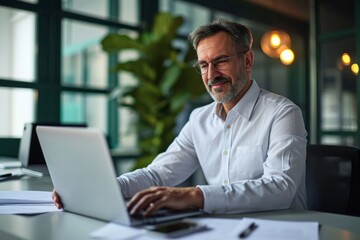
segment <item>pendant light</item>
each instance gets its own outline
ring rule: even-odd
[[[289,65],[293,62],[295,58],[295,54],[291,49],[291,39],[288,33],[278,28],[274,28],[264,33],[261,39],[261,48],[266,55],[272,58],[280,58],[280,61],[285,65]],[[272,3],[273,14],[275,19],[275,11],[277,4],[277,0],[273,0]]]
[[[270,57],[275,58],[279,58],[282,51],[291,47],[291,41],[290,37],[286,32],[279,29],[273,29],[270,31],[266,32],[263,36],[261,40],[261,47],[264,53]]]

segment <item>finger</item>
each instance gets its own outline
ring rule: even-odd
[[[57,193],[56,192],[54,188],[51,195],[51,196],[53,200],[56,198]]]
[[[130,210],[134,208],[134,206],[138,204],[145,196],[156,193],[157,192],[163,188],[155,187],[151,187],[151,188],[141,191],[135,194],[129,202],[128,205],[128,209]]]
[[[157,193],[150,193],[146,195],[145,195],[137,202],[133,206],[130,211],[130,214],[133,215],[137,214],[143,210],[147,209],[151,203],[157,202],[158,200],[161,196]]]
[[[55,188],[52,193],[52,198],[56,207],[59,209],[62,209],[63,208],[60,197],[59,196],[55,190]]]
[[[144,213],[144,217],[147,217],[152,215],[161,208],[164,207],[166,207],[167,198],[165,197],[161,197],[163,198],[159,199],[155,202],[150,203],[148,207]]]

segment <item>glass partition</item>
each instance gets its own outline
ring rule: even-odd
[[[357,131],[357,115],[356,92],[356,83],[357,73],[352,71],[352,66],[356,65],[355,54],[355,42],[354,38],[340,40],[322,44],[321,49],[321,65],[320,69],[321,97],[321,107],[322,111],[321,120],[321,130],[328,131]]]
[[[0,87],[0,110],[1,114],[0,121],[0,137],[21,137],[23,133],[23,130],[25,123],[34,121],[35,104],[37,97],[37,91],[30,89],[12,88]]]
[[[35,14],[30,12],[2,7],[0,7],[0,30],[1,34],[0,43],[0,78],[12,80],[31,82],[35,81],[35,56],[36,52],[35,35]]]
[[[117,9],[110,9],[115,6],[110,5],[110,1],[106,0],[62,0],[62,8],[67,11],[73,12],[75,13],[88,15],[94,17],[119,21],[122,23],[132,25],[136,25],[140,23],[139,18],[139,9],[138,5],[140,0],[124,0],[112,1],[118,5]],[[118,12],[114,16],[110,15],[114,12]]]
[[[101,129],[105,132],[107,132],[107,121],[106,123],[107,115],[107,106],[108,100],[106,95],[98,94],[87,94],[68,92],[64,92],[61,96],[61,123],[77,123],[82,124],[84,123],[91,127],[95,127]]]
[[[102,39],[108,32],[108,28],[97,25],[74,21],[72,20],[64,20],[62,27],[63,31],[62,44],[62,83],[67,86],[98,87],[102,88],[107,87],[108,71],[108,55],[101,48],[100,43]]]

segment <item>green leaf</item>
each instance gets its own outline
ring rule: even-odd
[[[129,37],[129,36],[117,34],[110,34],[101,40],[101,44],[104,51],[109,52],[115,52],[126,49],[133,49],[141,51],[144,51],[144,46],[136,40]]]
[[[156,154],[152,154],[154,155],[148,155],[138,158],[135,164],[134,169],[135,171],[135,169],[147,167],[153,160],[154,158],[155,160]]]
[[[177,110],[182,109],[185,104],[190,98],[191,97],[190,93],[186,91],[187,92],[180,92],[175,95],[174,96],[171,100],[170,106],[172,111],[179,111]]]
[[[164,36],[168,36],[168,38],[173,39],[179,26],[181,26],[183,22],[183,18],[179,16],[177,17],[172,16],[170,13],[165,12],[161,12],[156,15],[152,31],[153,32],[155,36],[160,37]]]
[[[114,70],[119,71],[126,71],[131,73],[140,78],[151,80],[154,80],[156,77],[156,72],[153,68],[147,61],[140,59],[138,60],[131,61],[119,63],[115,66]]]
[[[178,64],[174,64],[176,65],[173,65],[165,71],[160,84],[161,92],[165,95],[169,94],[172,87],[174,86],[178,79],[181,73],[181,68]]]

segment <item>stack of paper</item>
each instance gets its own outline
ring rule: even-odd
[[[52,200],[51,196],[51,192],[43,191],[0,191],[0,214],[35,214],[48,212],[59,211],[55,206]]]

